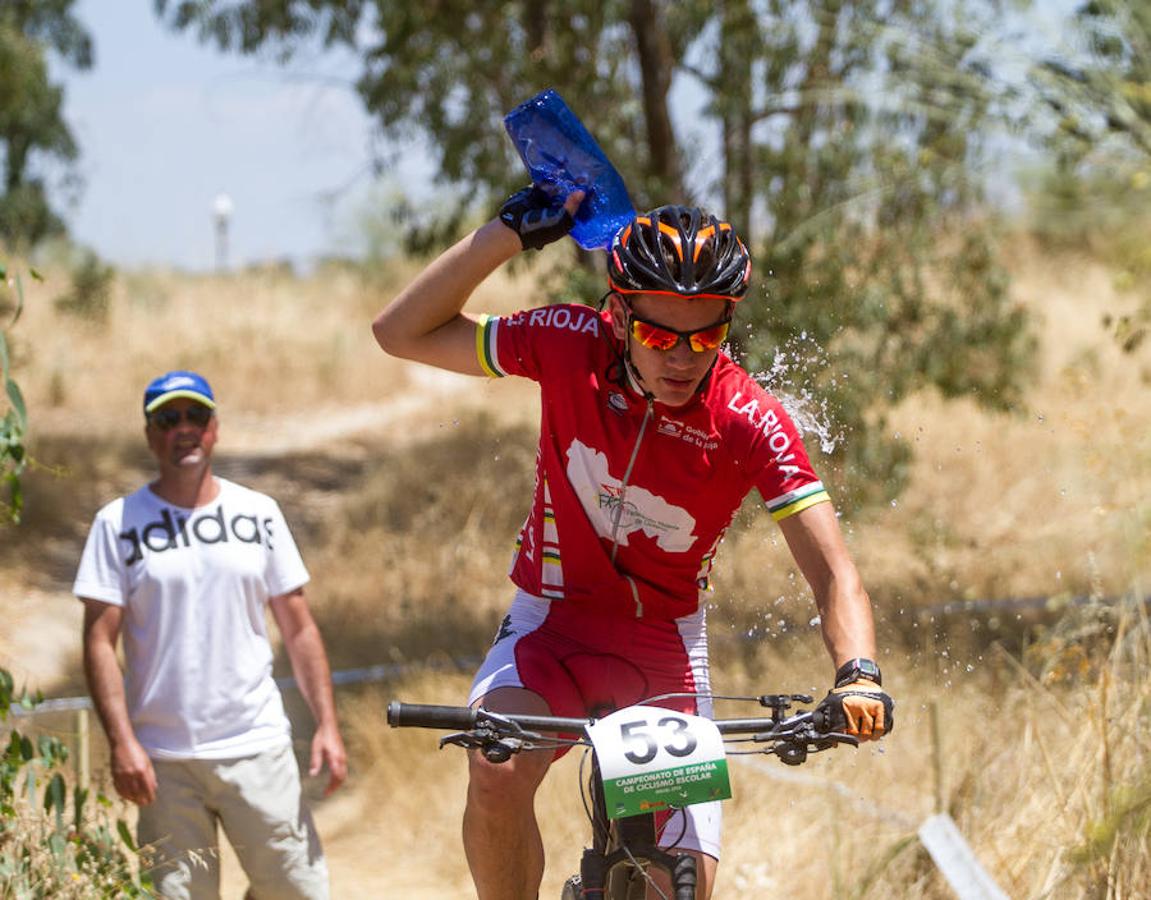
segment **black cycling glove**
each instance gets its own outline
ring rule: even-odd
[[[572,215],[564,208],[564,199],[552,196],[535,185],[530,185],[508,198],[501,207],[499,217],[502,222],[518,234],[524,249],[539,249],[566,236],[572,229],[574,222]]]

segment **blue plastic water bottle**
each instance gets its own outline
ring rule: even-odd
[[[505,116],[505,127],[534,183],[541,188],[565,195],[577,189],[585,191],[587,195],[576,214],[571,236],[586,250],[607,248],[614,233],[634,218],[635,211],[622,178],[591,135],[558,94],[550,88],[522,103]]]

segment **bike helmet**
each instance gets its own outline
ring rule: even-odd
[[[748,289],[751,269],[750,255],[731,224],[694,207],[664,206],[637,217],[613,236],[608,257],[609,287],[622,294],[645,293],[669,294],[686,298],[720,298],[734,302],[742,298]]]

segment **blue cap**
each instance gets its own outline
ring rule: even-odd
[[[211,409],[216,407],[212,390],[206,379],[194,372],[181,370],[169,372],[153,380],[147,387],[144,394],[144,413],[148,414],[167,402],[179,398],[191,399]]]

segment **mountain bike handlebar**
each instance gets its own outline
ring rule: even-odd
[[[388,704],[387,715],[388,724],[394,727],[417,727],[448,730],[469,730],[486,720],[505,720],[519,726],[522,730],[561,733],[575,732],[580,733],[593,720],[584,719],[512,714],[496,714],[482,708],[404,703],[393,701]]]
[[[387,722],[394,727],[418,727],[463,732],[440,741],[481,749],[493,762],[505,759],[512,753],[532,746],[546,735],[574,734],[579,736],[564,743],[586,743],[585,729],[595,719],[499,713],[481,708],[404,703],[392,700],[387,707]],[[824,709],[804,710],[787,717],[783,715],[793,702],[812,703],[811,696],[798,694],[762,695],[756,698],[723,698],[753,700],[772,710],[771,717],[713,719],[720,735],[751,735],[751,742],[778,745],[764,751],[778,755],[785,764],[798,765],[805,761],[808,753],[828,749],[838,744],[858,745],[858,738],[834,730]]]
[[[609,821],[599,759],[594,745],[591,750],[592,774],[589,783],[590,802],[585,799],[584,808],[593,827],[593,844],[584,851],[579,874],[568,879],[562,895],[565,900],[590,896],[619,898],[641,896],[655,883],[647,868],[666,871],[676,900],[688,900],[696,895],[696,859],[689,854],[671,854],[658,845],[654,819],[644,808]],[[450,744],[478,751],[490,762],[502,763],[523,750],[554,750],[575,745],[592,745],[587,729],[596,719],[499,713],[481,708],[391,702],[387,706],[387,722],[394,727],[421,727],[455,732],[440,738],[440,747]],[[713,695],[669,694],[645,699],[644,706],[679,696],[709,696],[713,699],[754,701],[771,710],[770,717],[712,719],[725,743],[748,742],[757,746],[741,752],[774,755],[787,765],[802,765],[810,753],[830,749],[841,743],[858,746],[857,737],[833,730],[832,711],[821,707],[784,715],[794,702],[812,704],[812,697],[798,693],[751,697],[717,697]]]

